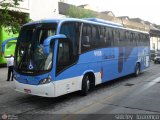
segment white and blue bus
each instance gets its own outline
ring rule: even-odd
[[[117,24],[112,22],[105,21],[98,19],[74,19],[69,18],[65,19],[45,20],[25,24],[21,29],[17,42],[15,53],[15,82],[15,90],[21,92],[29,94],[47,97],[55,97],[76,91],[81,91],[82,95],[87,95],[88,91],[92,89],[97,85],[117,78],[131,74],[137,76],[140,72],[149,67],[150,55],[149,34],[146,32],[125,28],[121,24]]]

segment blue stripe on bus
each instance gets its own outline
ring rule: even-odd
[[[114,48],[104,48],[91,51],[80,55],[77,64],[76,64],[59,74],[54,79],[55,81],[64,79],[71,78],[78,76],[82,76],[83,75],[85,71],[91,71],[95,73],[100,72],[102,68],[103,70],[103,75],[102,82],[108,81],[128,74],[134,73],[135,67],[137,61],[140,60],[141,66],[141,70],[145,69],[148,66],[144,65],[146,64],[146,59],[144,58],[148,55],[149,57],[149,47],[116,47]],[[38,85],[40,81],[41,80],[45,78],[50,74],[53,78],[53,75],[49,73],[42,75],[40,75],[34,78],[20,75],[20,79],[19,77],[18,81],[25,84]],[[136,55],[139,53],[139,56]],[[124,54],[121,53],[125,52],[124,53]],[[26,80],[27,78],[27,82]]]

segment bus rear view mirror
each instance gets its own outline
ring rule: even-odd
[[[63,39],[67,38],[64,34],[60,34],[58,35],[50,36],[44,40],[43,45],[43,50],[44,54],[48,55],[50,52],[50,45],[51,41],[53,41],[57,39]]]
[[[90,47],[90,43],[89,36],[83,36],[82,39],[82,45],[85,47]]]

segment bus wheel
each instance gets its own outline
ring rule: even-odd
[[[85,75],[82,81],[82,88],[81,93],[84,97],[85,96],[87,95],[90,88],[90,81],[88,76],[86,75]]]
[[[135,69],[134,77],[135,76],[136,77],[139,75],[140,71],[140,65],[141,64],[137,63]]]

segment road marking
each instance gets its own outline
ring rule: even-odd
[[[107,100],[111,99],[115,96],[120,94],[128,90],[129,89],[131,88],[127,88],[126,90],[126,88],[118,92],[111,94],[111,95],[104,98],[103,99],[103,100],[97,102],[97,101],[92,103],[92,104],[89,105],[76,111],[77,112],[72,113],[72,115],[67,116],[62,119],[62,120],[66,120],[71,119],[71,118],[76,116],[76,115],[88,110],[88,109],[96,106],[99,105],[103,104],[103,102],[105,102]],[[154,79],[147,84],[144,84],[140,90],[139,90],[138,94],[142,93],[143,91],[148,89],[154,85],[158,82],[160,82],[160,77],[159,77],[155,79]]]
[[[152,79],[154,80],[147,82],[149,83],[145,84],[140,88],[139,92],[142,92],[148,89],[159,82],[160,82],[160,77],[159,77],[155,79]]]

